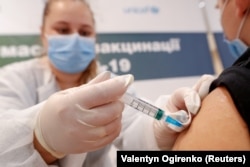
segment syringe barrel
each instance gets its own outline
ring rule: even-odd
[[[128,93],[126,93],[121,97],[121,101],[135,109],[140,111],[158,120],[162,119],[162,118],[164,115],[164,111],[143,100],[136,97]]]

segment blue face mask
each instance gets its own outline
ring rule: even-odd
[[[238,58],[247,50],[248,46],[242,41],[238,38],[237,39],[230,41],[226,39],[224,39],[227,44],[232,55],[234,57],[237,59]]]
[[[48,55],[51,62],[54,67],[59,70],[66,73],[78,73],[84,71],[95,57],[95,40],[91,38],[82,37],[77,34],[72,34],[74,35],[61,35],[49,36],[47,37],[48,41]]]

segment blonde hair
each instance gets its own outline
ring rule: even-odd
[[[86,69],[87,70],[83,71],[80,79],[80,84],[82,84],[86,83],[90,80],[94,78],[97,74],[97,58],[93,60]],[[50,8],[51,4],[57,1],[79,1],[83,3],[83,4],[87,6],[92,15],[93,22],[95,23],[92,10],[91,9],[87,2],[84,0],[47,0],[45,4],[44,10],[43,11],[42,22],[42,26],[44,26],[46,17],[49,13],[50,12]]]
[[[45,18],[47,14],[48,15],[51,4],[57,1],[79,1],[83,3],[83,4],[87,6],[92,15],[92,19],[95,24],[95,20],[93,16],[94,16],[93,12],[90,7],[88,3],[87,4],[86,0],[48,0],[45,2],[45,6],[43,12],[42,24],[43,26],[45,22]]]

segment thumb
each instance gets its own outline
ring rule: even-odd
[[[169,103],[170,106],[175,106],[177,110],[186,108],[186,110],[194,114],[197,112],[200,106],[200,98],[197,92],[194,90],[190,88],[186,87],[183,87],[176,90],[171,97],[169,101],[170,105]]]
[[[134,78],[132,74],[128,74],[126,75],[118,76],[113,78],[102,81],[97,83],[93,82],[84,86],[79,87],[71,96],[72,101],[87,109],[94,108],[92,107],[98,106],[112,102],[119,99],[126,91],[129,85],[133,82]]]
[[[209,92],[209,88],[211,84],[216,78],[216,77],[212,75],[204,74],[195,84],[193,87],[194,90],[197,91],[201,99],[202,100]]]

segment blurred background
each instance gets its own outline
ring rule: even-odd
[[[116,74],[120,75],[130,73],[135,76],[135,88],[141,96],[153,101],[160,95],[170,93],[175,89],[181,86],[191,86],[203,74],[219,74],[221,70],[229,66],[233,63],[234,59],[230,54],[225,43],[223,41],[223,35],[220,23],[220,16],[219,11],[215,9],[216,0],[88,0],[93,11],[94,11],[98,35],[96,47],[96,51],[99,59],[102,70],[109,70]],[[40,56],[42,51],[39,37],[42,14],[45,0],[0,0],[0,67],[10,63]]]

